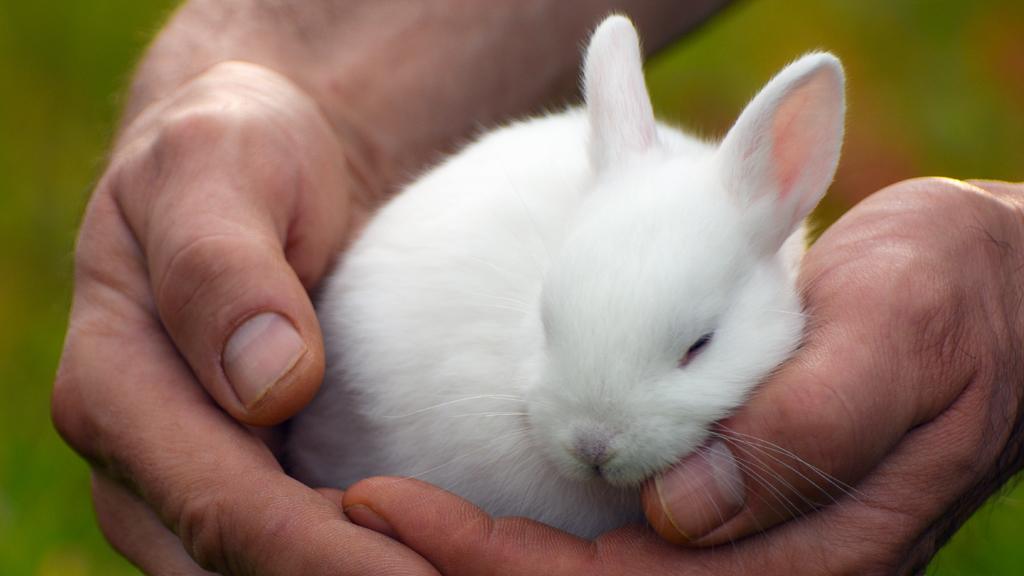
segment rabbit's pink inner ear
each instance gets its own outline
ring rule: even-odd
[[[839,108],[842,101],[842,87],[836,75],[826,70],[819,70],[790,92],[779,104],[772,121],[771,130],[771,151],[780,200],[788,200],[788,196],[796,190],[802,196],[795,199],[798,214],[809,211],[818,198],[814,191],[826,187],[831,179],[835,169],[835,160],[830,158],[837,154],[838,138],[841,133],[842,112]]]
[[[722,142],[719,152],[720,165],[726,185],[749,218],[746,224],[755,244],[768,253],[774,253],[814,207],[826,191],[837,166],[842,139],[845,102],[843,93],[844,77],[840,63],[833,55],[817,53],[806,56],[791,64],[774,77],[750,103]]]

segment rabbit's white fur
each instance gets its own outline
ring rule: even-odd
[[[837,164],[843,129],[843,75],[838,60],[826,53],[809,54],[786,68],[752,101],[720,145],[707,144],[655,121],[644,84],[637,35],[627,18],[612,15],[595,30],[584,63],[586,107],[494,129],[413,183],[377,214],[324,287],[319,313],[328,349],[329,373],[316,400],[293,422],[288,445],[289,466],[299,478],[313,485],[343,487],[370,475],[413,476],[449,489],[496,515],[524,515],[588,538],[641,517],[637,485],[703,444],[710,426],[741,404],[755,385],[791,354],[801,338],[803,318],[794,280],[803,246],[802,221],[826,191]],[[704,334],[714,334],[706,346],[687,363],[687,350]]]

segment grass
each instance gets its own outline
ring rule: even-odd
[[[80,215],[102,164],[118,108],[117,99],[133,63],[171,3],[122,1],[112,2],[0,2],[0,70],[5,81],[0,93],[0,326],[0,386],[5,400],[0,404],[0,575],[42,575],[137,574],[133,568],[104,543],[91,512],[88,467],[63,444],[50,425],[48,410],[49,390],[60,352],[70,296],[73,240]]]
[[[71,287],[72,246],[77,223],[95,178],[100,174],[118,109],[118,98],[144,45],[175,3],[167,1],[106,0],[102,2],[0,2],[0,135],[0,359],[0,575],[132,575],[136,571],[107,547],[95,524],[89,500],[87,466],[62,443],[48,421],[48,395],[61,347]],[[750,0],[736,5],[711,24],[660,56],[648,69],[657,112],[707,134],[721,134],[753,92],[785,62],[815,47],[833,50],[844,60],[849,76],[849,129],[840,174],[820,216],[830,220],[868,193],[903,178],[927,174],[1019,179],[1024,168],[1024,55],[1024,5],[1010,0],[957,3]],[[1003,493],[972,518],[929,567],[932,574],[1016,574],[1024,567],[1024,488]]]

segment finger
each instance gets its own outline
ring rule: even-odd
[[[311,100],[274,73],[246,64],[220,64],[171,104],[174,112],[157,108],[149,114],[161,117],[161,124],[123,146],[120,166],[106,182],[145,256],[160,318],[177,346],[209,393],[234,417],[249,424],[269,425],[291,416],[312,397],[323,375],[323,350],[318,323],[307,292],[319,280],[339,250],[347,230],[348,208],[342,151]],[[157,121],[147,116],[140,119],[142,130]]]
[[[437,574],[424,559],[398,543],[349,523],[335,503],[284,474],[265,445],[243,427],[225,416],[192,380],[192,374],[155,320],[119,292],[83,281],[76,292],[71,324],[54,397],[55,422],[67,440],[97,465],[133,487],[183,542],[185,550],[202,568],[236,574]],[[144,564],[148,549],[125,548],[139,555],[132,559]]]
[[[912,225],[904,220],[872,218],[870,203],[860,211],[873,221],[868,232],[843,228],[842,221],[829,233],[838,238],[855,238],[856,242],[833,242],[827,234],[808,255],[801,278],[811,319],[805,347],[774,377],[764,384],[744,407],[717,430],[716,440],[647,487],[643,499],[648,518],[657,531],[672,542],[711,545],[735,540],[821,506],[858,495],[852,487],[895,445],[908,429],[929,420],[948,406],[972,376],[970,363],[964,362],[960,345],[968,336],[962,323],[944,311],[975,305],[947,283],[935,278],[927,254],[900,254],[899,264],[885,268],[841,264],[863,258],[871,245],[890,251],[892,243],[869,241],[890,234],[885,227]],[[892,262],[891,254],[876,261]]]
[[[852,398],[846,382],[876,381],[885,375],[868,373],[872,363],[855,356],[843,375],[814,360],[835,357],[852,351],[815,343],[770,381],[765,383],[751,401],[713,433],[715,440],[645,487],[643,498],[645,513],[654,530],[675,544],[712,545],[735,540],[844,497],[857,497],[852,485],[868,471],[867,467],[881,458],[911,424],[890,387],[886,386],[881,395]]]
[[[361,481],[348,489],[344,496],[344,509],[347,516],[357,524],[395,538],[419,553],[443,573],[449,575],[508,574],[599,574],[599,558],[594,544],[536,522],[521,518],[492,518],[477,507],[451,493],[415,479],[378,477]]]
[[[989,477],[1012,433],[1009,404],[995,400],[988,381],[975,379],[948,409],[931,421],[915,429],[859,484],[858,499],[846,499],[802,520],[777,527],[766,534],[743,541],[734,554],[717,553],[725,548],[701,551],[711,573],[730,573],[755,564],[761,573],[906,574],[921,574],[936,551],[997,486],[1001,485],[1014,470],[1006,468],[997,476]]]
[[[1024,192],[1024,184],[1018,182],[1014,182],[994,180],[973,179],[964,181],[969,184],[989,191],[1019,196]]]
[[[983,180],[967,180],[966,182],[971,185],[981,189],[993,196],[1011,204],[1019,209],[1024,203],[1024,184],[1003,181]]]
[[[362,481],[346,491],[344,504],[352,521],[403,541],[447,574],[557,575],[594,574],[811,574],[890,574],[919,573],[955,526],[973,510],[972,506],[956,506],[956,502],[980,503],[988,492],[982,490],[965,500],[962,495],[977,486],[978,470],[989,467],[1012,432],[1009,425],[999,429],[988,443],[992,422],[1008,422],[1004,403],[993,403],[985,386],[971,386],[941,416],[911,432],[876,469],[863,479],[857,499],[844,499],[822,511],[726,547],[682,550],[639,528],[627,528],[604,535],[593,543],[584,542],[541,524],[519,519],[492,519],[471,504],[447,492],[412,479],[376,478]],[[979,454],[978,445],[989,446]]]
[[[626,532],[611,545],[604,547],[604,565],[612,572],[627,573],[646,563],[648,573],[723,574],[920,574],[936,551],[981,502],[1019,466],[998,468],[1003,448],[1012,438],[1012,405],[992,394],[992,379],[976,379],[939,416],[911,431],[858,485],[857,498],[845,498],[815,513],[726,546],[703,549],[679,549],[638,532]],[[987,476],[993,466],[1002,470],[998,475]]]
[[[113,389],[104,396],[119,399],[105,406],[106,418],[93,418],[95,433],[108,453],[120,455],[115,468],[145,493],[165,523],[169,524],[185,543],[185,549],[202,567],[220,572],[247,574],[435,574],[423,559],[393,541],[350,524],[334,503],[286,476],[260,442],[226,419],[202,394],[180,395],[181,389],[189,389],[188,372],[180,364],[176,370],[166,364],[174,352],[167,343],[163,354],[155,355],[144,342],[132,346],[122,342],[117,348],[89,348],[90,355],[107,366],[94,366],[87,372],[79,365],[80,378],[107,380]],[[131,549],[140,564],[150,561],[148,549]],[[102,349],[129,356],[135,360],[118,362]]]
[[[211,574],[198,566],[183,548],[180,540],[160,522],[159,518],[135,495],[103,474],[94,472],[92,476],[92,495],[98,522],[104,535],[114,548],[144,573],[189,576],[198,576]]]

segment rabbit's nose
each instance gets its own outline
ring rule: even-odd
[[[613,435],[603,430],[584,430],[576,432],[571,451],[575,457],[585,464],[595,467],[599,467],[609,461],[614,454],[612,446]]]

